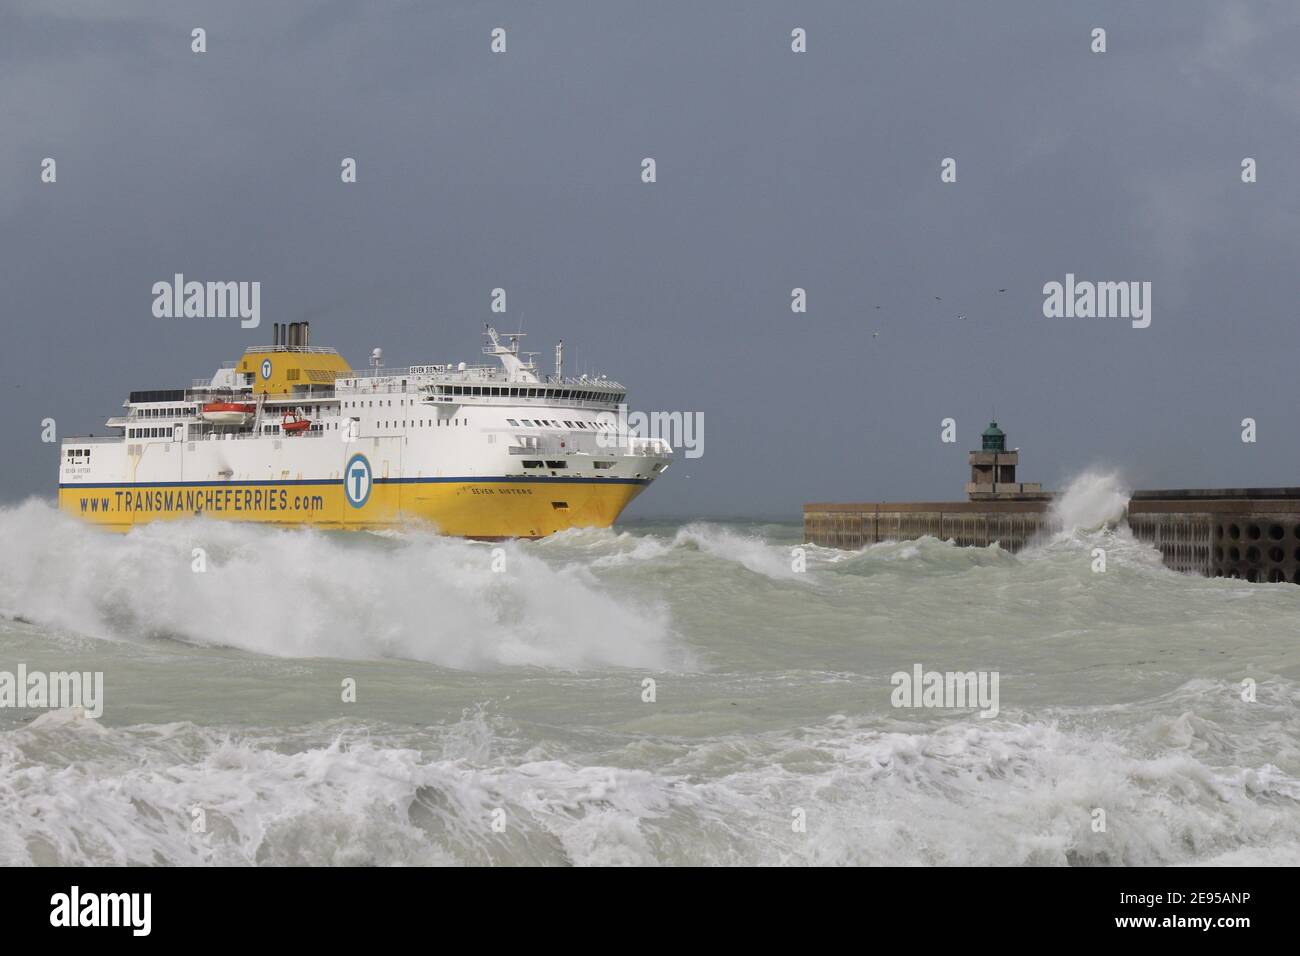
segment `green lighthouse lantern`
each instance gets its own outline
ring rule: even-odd
[[[996,421],[992,421],[982,434],[982,451],[1001,453],[1006,451],[1005,444],[1006,438],[1005,434],[999,427]]]

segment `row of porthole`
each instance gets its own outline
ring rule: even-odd
[[[1287,560],[1286,552],[1282,547],[1274,546],[1268,550],[1268,559],[1274,563],[1281,563]],[[1260,550],[1252,545],[1245,550],[1245,561],[1257,564],[1260,560]],[[1238,562],[1242,560],[1241,551],[1237,548],[1232,546],[1227,552],[1228,559],[1233,562]],[[1215,559],[1220,562],[1224,561],[1225,551],[1220,545],[1215,547]],[[1293,559],[1300,563],[1300,546],[1293,551]]]
[[[1233,540],[1240,540],[1242,533],[1240,526],[1236,524],[1225,526],[1221,524],[1216,527],[1216,539],[1223,539],[1225,535]],[[1286,532],[1282,525],[1273,524],[1268,527],[1268,536],[1271,540],[1280,541],[1285,537]],[[1251,540],[1259,540],[1263,534],[1259,525],[1252,524],[1246,527],[1246,535]],[[1296,537],[1300,539],[1300,523],[1292,529]]]

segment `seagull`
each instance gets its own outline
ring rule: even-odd
[[[1005,293],[1007,290],[1004,288],[998,290],[999,293]]]
[[[879,331],[875,331],[874,333],[873,331],[873,338],[877,338],[880,334]]]
[[[957,315],[957,319],[961,320],[965,320],[967,318],[966,314],[962,313]]]
[[[935,300],[938,301],[942,301],[941,297],[939,296],[934,296]]]

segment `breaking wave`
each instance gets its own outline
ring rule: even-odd
[[[1124,486],[1117,473],[1085,472],[1072,480],[1052,505],[1052,515],[1066,534],[1076,530],[1089,531],[1116,525],[1124,519],[1131,493]]]
[[[1074,481],[1060,503],[1064,532],[1016,554],[925,538],[846,552],[804,544],[799,526],[698,522],[565,532],[542,541],[492,545],[441,538],[415,527],[374,534],[285,531],[204,520],[145,526],[123,536],[95,530],[39,501],[0,510],[0,652],[34,667],[74,666],[107,671],[104,717],[0,710],[0,864],[769,864],[1300,865],[1300,682],[1294,680],[1300,589],[1178,575],[1114,519],[1125,495],[1114,475]],[[999,716],[891,707],[889,674],[918,664],[941,671],[995,670],[1001,675]],[[339,658],[356,677],[360,702],[339,704]],[[1094,548],[1107,551],[1105,574],[1094,571]],[[1253,681],[1256,700],[1242,701],[1243,678]],[[1107,830],[1093,831],[1095,810],[1106,811]],[[658,699],[642,696],[652,676]]]
[[[720,737],[691,747],[663,740],[653,766],[632,740],[598,761],[551,746],[522,749],[507,722],[480,709],[421,742],[323,725],[290,736],[275,732],[231,735],[184,723],[107,730],[81,718],[53,715],[0,738],[0,805],[10,823],[0,834],[2,864],[438,865],[503,864],[1167,865],[1200,862],[1300,864],[1300,781],[1268,763],[1253,769],[1215,762],[1219,729],[1212,722],[1143,718],[1127,733],[1098,734],[1063,720],[879,727],[841,716],[796,731]],[[1274,712],[1261,728],[1279,734],[1296,730]],[[49,756],[87,750],[73,766],[59,767]],[[1152,752],[1144,739],[1174,733],[1170,747]],[[1093,829],[1096,808],[1105,808],[1109,825],[1100,833]],[[796,813],[806,821],[806,833],[790,826]],[[506,824],[498,833],[490,825],[495,813]],[[191,827],[201,812],[202,833]]]
[[[15,508],[0,509],[0,535],[9,545],[0,552],[0,608],[8,615],[93,636],[127,640],[167,638],[198,644],[228,646],[275,656],[413,659],[461,669],[522,665],[578,669],[599,666],[662,668],[675,666],[668,611],[653,599],[642,601],[604,591],[576,569],[553,568],[520,543],[504,543],[495,548],[418,531],[385,536],[303,530],[289,532],[227,522],[196,520],[152,523],[125,534],[101,532],[34,500]]]

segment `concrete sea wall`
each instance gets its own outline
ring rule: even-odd
[[[1127,522],[1136,537],[1158,549],[1167,567],[1182,572],[1243,579],[1248,581],[1300,583],[1300,488],[1142,490],[1133,494],[1128,507]],[[855,550],[882,541],[910,540],[929,535],[962,546],[984,547],[994,542],[1015,553],[1035,539],[1059,530],[1048,501],[970,501],[958,502],[864,503],[816,503],[804,505],[804,540],[817,545]]]

